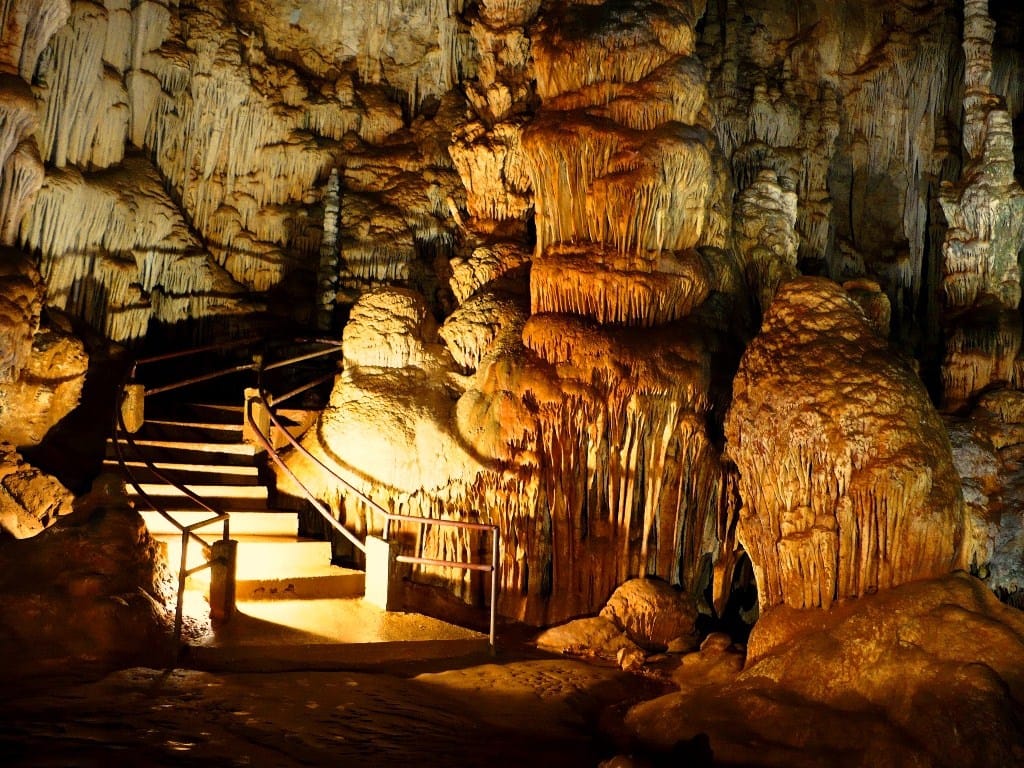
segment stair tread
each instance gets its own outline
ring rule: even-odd
[[[256,456],[256,447],[248,443],[213,443],[177,440],[167,440],[143,438],[132,440],[137,446],[145,447],[179,450],[185,452],[198,452],[221,453],[248,456]],[[112,444],[112,440],[107,444]]]
[[[185,483],[184,487],[197,496],[214,498],[263,499],[268,497],[268,488],[264,485],[201,484],[191,483]],[[146,495],[157,496],[184,496],[185,492],[174,485],[168,483],[150,482],[143,482],[138,485]],[[134,496],[134,488],[129,485],[128,493]]]
[[[211,464],[199,464],[175,462],[155,460],[151,463],[158,469],[172,471],[232,475],[251,477],[258,477],[259,472],[258,467],[249,465]],[[130,460],[124,462],[129,468],[148,468],[146,461]],[[115,459],[104,459],[104,465],[117,467],[121,464]]]
[[[224,422],[197,422],[181,420],[164,419],[156,418],[148,418],[144,421],[146,425],[157,425],[167,427],[181,427],[202,430],[220,431],[241,432],[243,428],[241,423],[236,424]]]

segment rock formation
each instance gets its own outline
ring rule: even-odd
[[[9,681],[41,673],[66,673],[72,663],[106,666],[136,662],[158,664],[166,662],[168,613],[165,605],[171,593],[163,552],[147,531],[143,521],[113,486],[100,484],[94,493],[77,501],[74,513],[62,517],[58,523],[27,541],[0,540],[0,591],[5,596],[0,607],[0,646],[6,658],[18,661],[5,666],[0,676]],[[7,484],[13,476],[6,476],[1,482]]]
[[[760,334],[746,350],[733,389],[733,400],[726,423],[727,449],[739,472],[739,489],[743,502],[735,534],[753,563],[761,610],[780,604],[798,608],[828,607],[836,600],[861,596],[908,581],[941,575],[962,566],[963,503],[947,433],[917,376],[870,327],[861,309],[835,284],[820,278],[799,278],[783,285],[767,314]]]
[[[19,539],[25,539],[33,537],[72,511],[72,494],[54,478],[25,463],[19,455],[11,449],[9,444],[0,443],[0,534]]]
[[[960,179],[943,185],[940,201],[949,225],[943,244],[943,289],[948,307],[946,352],[942,370],[944,405],[951,410],[967,405],[973,397],[991,384],[1016,382],[1015,362],[1021,343],[1021,322],[1017,310],[1021,297],[1020,254],[1024,249],[1024,190],[1015,178],[1012,119],[999,98],[992,91],[992,44],[996,27],[988,12],[988,0],[965,0],[964,15],[965,91],[963,137],[966,160]]]
[[[1014,714],[1022,681],[1018,662],[1024,629],[1020,613],[1001,604],[976,580],[962,574],[905,585],[836,607],[830,612],[805,612],[782,607],[760,620],[750,640],[746,668],[725,678],[704,677],[706,682],[633,707],[626,719],[629,728],[646,744],[664,751],[703,732],[717,762],[759,766],[815,766],[828,754],[828,760],[851,766],[984,764],[1012,765],[1024,754],[1024,739]]]

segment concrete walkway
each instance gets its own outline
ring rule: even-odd
[[[359,598],[329,599],[239,601],[237,614],[226,624],[191,633],[181,661],[186,666],[204,670],[271,671],[294,669],[342,669],[363,668],[399,662],[422,661],[470,656],[488,657],[490,649],[486,635],[417,613],[385,612]]]

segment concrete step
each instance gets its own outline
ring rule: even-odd
[[[223,423],[212,421],[192,421],[180,419],[158,418],[147,418],[139,434],[143,439],[149,439],[222,443],[241,442],[243,430],[241,420],[236,423]]]
[[[386,612],[359,599],[330,599],[296,600],[283,599],[271,601],[239,601],[236,614],[227,622],[213,629],[208,636],[195,639],[189,646],[185,662],[190,667],[223,671],[266,671],[348,669],[384,664],[469,657],[478,665],[491,660],[486,635],[416,613]]]
[[[266,486],[250,484],[246,485],[208,484],[185,484],[184,488],[203,499],[212,499],[256,501],[261,501],[265,503],[268,497],[268,490]],[[150,496],[165,498],[169,497],[178,498],[186,497],[186,492],[174,485],[160,482],[144,483],[138,484],[141,491]],[[135,494],[134,488],[130,485],[127,490],[130,496]]]
[[[219,464],[196,464],[165,461],[154,462],[158,471],[165,473],[170,477],[188,483],[246,485],[259,484],[259,469],[255,466]],[[161,482],[159,478],[150,470],[144,461],[130,460],[125,463],[137,479],[143,482]],[[120,463],[115,459],[104,459],[104,467],[107,471],[116,472],[120,471]]]
[[[255,456],[257,452],[255,446],[248,443],[216,443],[193,441],[171,440],[143,438],[133,438],[133,442],[141,448],[149,448],[179,452],[184,454],[191,453],[210,453],[251,457]],[[108,440],[108,448],[112,448],[112,440]]]
[[[197,495],[206,506],[191,499],[174,486],[165,484],[148,484],[144,483],[140,486],[157,507],[172,507],[178,511],[203,511],[207,507],[222,512],[260,512],[268,509],[267,490],[265,486],[256,485],[232,487],[228,486],[186,486],[200,491]],[[138,498],[140,507],[149,510],[150,506],[135,490],[134,486],[127,484],[126,491],[129,498]],[[230,495],[235,489],[251,489],[255,492],[251,495]]]
[[[231,512],[229,526],[232,537],[278,537],[283,540],[289,537],[295,538],[298,528],[298,512],[268,510],[248,512]],[[141,512],[151,534],[155,536],[169,536],[178,535],[178,529],[157,512],[151,511]],[[174,510],[169,513],[181,524],[186,526],[212,517],[208,511]],[[206,538],[210,538],[210,533],[215,532],[219,535],[220,523],[204,529],[208,534],[199,533]]]
[[[236,597],[241,600],[310,599],[357,597],[363,594],[365,579],[364,572],[331,565],[331,542],[298,539],[294,537],[231,535],[238,542],[236,570]],[[176,567],[181,557],[181,535],[157,535],[154,537],[166,544],[169,561]],[[203,569],[189,577],[188,588],[206,593],[209,587],[210,569]],[[204,559],[203,549],[192,542],[189,547],[188,568],[198,567]],[[221,531],[214,524],[203,538],[211,542],[219,537]]]

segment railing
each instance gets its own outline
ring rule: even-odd
[[[397,555],[396,560],[401,563],[445,567],[490,573],[489,644],[493,653],[496,641],[496,613],[498,593],[498,568],[500,560],[500,534],[498,525],[396,514],[388,511],[306,449],[281,423],[273,411],[274,406],[309,387],[300,388],[274,399],[266,394],[261,379],[258,387],[261,401],[266,411],[270,423],[294,449],[384,518],[383,539],[388,540],[391,522],[403,522],[426,527],[430,525],[491,533],[491,563],[482,563],[426,558],[421,555]],[[269,436],[262,432],[252,412],[253,400],[247,403],[245,415],[246,422],[271,459],[284,472],[331,527],[340,532],[357,548],[365,554],[366,546],[337,520],[326,506],[295,474],[280,455]],[[280,365],[276,363],[262,369],[269,370]]]
[[[138,368],[143,365],[251,343],[251,338],[226,345],[213,345],[143,358],[135,362],[127,379],[122,387],[114,418],[113,441],[116,457],[122,472],[139,497],[180,532],[181,544],[173,635],[173,643],[179,646],[183,627],[184,597],[188,577],[213,566],[217,559],[208,554],[214,546],[195,531],[222,522],[222,542],[230,540],[230,518],[228,514],[212,507],[185,485],[158,468],[155,463],[136,443],[125,423],[123,406],[127,396],[127,387],[135,382]],[[152,475],[161,481],[174,487],[186,497],[210,513],[212,517],[187,525],[180,523],[160,502],[145,491],[132,466],[126,461],[123,443],[126,444]],[[157,394],[215,378],[239,370],[256,370],[256,365],[252,363],[246,366],[239,366],[226,372],[187,379],[175,384],[144,391],[143,397]],[[190,568],[188,564],[189,544],[193,540],[203,548],[204,558],[202,562]]]
[[[248,399],[243,416],[253,439],[267,452],[267,456],[292,480],[323,520],[361,552],[366,553],[366,545],[334,517],[330,509],[295,475],[253,415],[252,406],[258,402],[265,408],[268,422],[297,451],[383,517],[383,539],[388,540],[391,524],[401,522],[427,527],[433,525],[491,534],[491,563],[478,563],[430,558],[419,555],[397,555],[397,562],[490,573],[489,644],[494,651],[496,638],[496,615],[500,550],[500,533],[497,525],[396,514],[388,511],[308,451],[279,420],[273,409],[284,401],[326,382],[335,377],[332,372],[275,397],[268,395],[263,384],[263,374],[268,371],[341,352],[340,343],[334,340],[314,339],[296,339],[292,343],[315,343],[329,345],[324,349],[265,364],[262,354],[254,356],[252,362],[225,368],[144,390],[144,398],[246,371],[254,371],[257,376],[258,401]],[[223,541],[230,539],[229,514],[213,508],[183,484],[163,472],[139,449],[126,426],[122,406],[115,409],[114,445],[118,461],[128,481],[142,499],[180,531],[182,541],[174,631],[175,643],[180,642],[183,620],[183,603],[186,582],[189,576],[215,564],[216,558],[210,558],[192,568],[188,568],[188,543],[193,540],[204,547],[204,552],[213,547],[195,531],[210,525],[223,522]],[[135,473],[125,459],[122,441],[128,445],[154,477],[174,487],[196,504],[211,513],[212,517],[190,525],[182,525],[155,499],[146,493]],[[143,358],[135,363],[121,393],[121,403],[125,400],[128,384],[134,383],[139,366],[182,358],[210,351],[220,351],[262,343],[259,338],[247,338],[232,343],[209,345]]]

